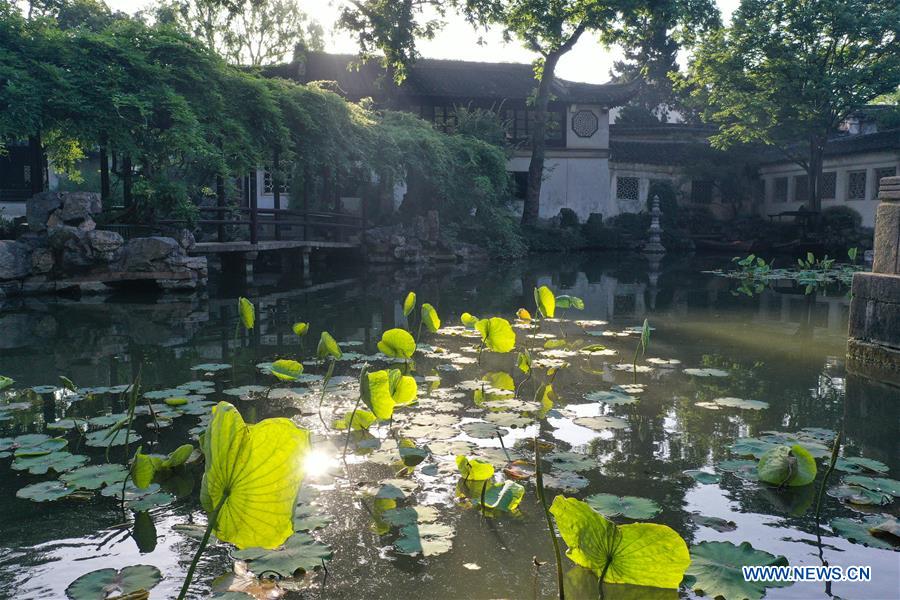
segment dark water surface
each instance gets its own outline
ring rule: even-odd
[[[367,271],[363,266],[319,266],[311,281],[258,277],[258,288],[218,282],[208,295],[152,299],[137,294],[82,300],[38,298],[0,304],[0,374],[16,379],[16,388],[59,385],[58,375],[65,375],[82,387],[127,385],[141,371],[144,392],[207,379],[215,389],[205,401],[231,400],[249,421],[282,415],[322,433],[316,410],[320,382],[278,387],[267,400],[252,392],[228,396],[224,391],[243,385],[267,385],[272,381],[254,366],[278,358],[310,358],[323,328],[331,332],[348,354],[334,373],[339,377],[326,396],[326,419],[352,408],[361,363],[371,359],[373,369],[388,364],[372,357],[383,330],[405,325],[401,303],[408,289],[435,306],[446,325],[458,325],[461,312],[512,319],[520,305],[533,310],[534,286],[547,285],[559,293],[584,298],[585,311],[565,311],[560,322],[544,323],[540,331],[570,344],[603,344],[618,352],[614,356],[555,350],[536,352],[545,368],[566,360],[554,386],[560,398],[540,426],[528,413],[502,439],[514,454],[515,443],[538,432],[558,447],[590,459],[590,467],[577,472],[550,468],[551,484],[579,489],[564,492],[580,499],[599,492],[652,498],[663,509],[652,520],[675,528],[692,545],[704,540],[750,542],[755,548],[786,556],[792,565],[871,565],[874,581],[769,588],[767,598],[900,598],[900,553],[850,543],[827,526],[833,518],[864,516],[838,500],[825,496],[820,537],[814,519],[815,486],[781,491],[715,469],[715,463],[734,457],[728,447],[738,439],[769,431],[795,432],[803,428],[839,429],[844,424],[844,456],[863,456],[888,464],[886,477],[900,478],[900,391],[847,373],[844,364],[849,299],[844,289],[806,295],[793,289],[769,290],[754,298],[733,293],[735,282],[701,273],[708,269],[726,267],[729,259],[668,257],[652,266],[644,256],[576,255],[535,258],[524,263]],[[351,458],[349,482],[339,459],[344,434],[323,436],[304,486],[317,512],[332,520],[315,538],[332,545],[326,583],[320,570],[303,581],[286,583],[291,598],[552,598],[555,592],[554,558],[532,482],[527,484],[520,515],[484,519],[474,510],[457,503],[455,453],[480,454],[499,466],[505,462],[497,438],[470,436],[459,428],[492,415],[476,404],[473,389],[487,372],[523,379],[515,368],[515,354],[486,354],[479,367],[472,339],[457,335],[424,335],[424,343],[450,352],[444,356],[436,350],[416,360],[421,405],[399,410],[394,425],[400,433],[430,444],[432,455],[411,478],[412,488],[400,505],[432,506],[438,510],[439,540],[449,544],[449,551],[422,558],[398,554],[393,545],[399,533],[379,520],[379,503],[365,492],[394,475],[387,426],[372,428],[377,439],[387,440],[380,450]],[[138,518],[143,521],[134,533],[135,513],[100,495],[39,504],[15,498],[24,485],[54,478],[10,470],[11,458],[0,458],[0,598],[65,598],[65,588],[74,579],[97,568],[153,564],[166,576],[150,598],[169,598],[176,595],[197,543],[181,526],[206,520],[198,504],[199,477],[169,484],[177,499]],[[101,393],[87,399],[47,387],[30,394],[31,408],[0,413],[0,437],[44,431],[47,424],[71,416],[91,417],[125,410],[119,395]],[[651,369],[636,376],[645,387],[635,403],[611,406],[588,401],[584,394],[634,382],[629,368],[638,338],[624,333],[647,318],[654,329],[647,357],[678,362],[640,362]],[[157,435],[140,418],[136,428],[146,449],[168,451],[189,440],[199,419],[187,414]],[[207,597],[213,579],[231,570],[227,549],[219,545],[205,554],[193,589],[195,597]],[[258,327],[235,340],[237,295],[246,295],[257,305]],[[596,582],[566,559],[570,598],[591,597]],[[596,414],[622,418],[624,427],[597,430],[576,424],[575,419]],[[678,598],[679,592],[662,590],[614,590],[606,598]],[[768,409],[709,408],[715,398],[737,398],[768,402]],[[691,513],[733,521],[737,529],[721,533],[696,523]],[[722,475],[718,483],[699,483],[682,472],[697,468]],[[299,320],[311,322],[311,329],[302,349],[290,326]],[[205,363],[237,363],[237,368],[208,374],[190,367]],[[683,369],[710,368],[727,372],[727,376],[692,376]],[[104,460],[102,448],[78,447],[94,464]],[[550,337],[527,341],[525,329],[517,329],[520,343],[538,346]],[[896,503],[868,512],[897,515]],[[111,460],[122,462],[125,447],[111,449]],[[535,390],[532,383],[523,385],[523,396],[529,402]],[[306,373],[322,374],[325,368],[309,362]],[[548,563],[535,571],[532,556]]]

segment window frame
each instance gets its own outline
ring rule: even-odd
[[[847,183],[846,187],[847,199],[848,202],[855,202],[867,200],[867,180],[868,174],[866,170],[854,170],[847,172]],[[857,196],[851,194],[854,184],[854,176],[857,180],[861,179],[862,185],[861,194]]]
[[[780,204],[787,203],[789,192],[789,176],[779,176],[773,178],[772,197],[772,202]],[[783,184],[783,193],[780,193],[779,187],[782,182]]]
[[[837,172],[835,171],[822,172],[821,187],[821,193],[820,195],[822,200],[835,200],[837,197]],[[830,195],[826,194],[826,182],[829,178],[831,181],[830,186],[831,188]]]
[[[640,201],[640,178],[638,177],[621,175],[616,175],[616,200],[635,201]],[[624,183],[626,180],[630,182],[634,181],[634,198],[620,195],[624,188]]]

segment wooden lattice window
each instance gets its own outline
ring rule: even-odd
[[[774,179],[773,202],[780,203],[787,202],[788,194],[788,177],[778,177]]]
[[[852,171],[848,173],[847,196],[847,200],[864,200],[866,197],[866,171]]]
[[[270,170],[266,168],[263,175],[263,194],[270,195],[274,193],[274,180],[273,175]],[[292,174],[290,170],[286,170],[281,172],[280,191],[281,194],[288,194],[291,186]]]
[[[639,179],[635,177],[616,177],[616,198],[622,200],[639,200]]]
[[[809,188],[808,184],[809,182],[808,175],[804,174],[805,175],[798,175],[794,177],[794,202],[806,202],[809,197]]]
[[[821,199],[836,199],[836,172],[823,172],[821,180]]]

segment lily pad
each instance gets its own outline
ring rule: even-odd
[[[612,391],[594,391],[584,395],[584,399],[593,402],[601,402],[611,406],[631,404],[637,402],[637,397],[624,393]]]
[[[203,363],[191,367],[191,370],[195,371],[212,372],[216,372],[231,369],[232,365],[224,363]]]
[[[162,574],[156,567],[148,565],[132,565],[119,570],[112,568],[106,568],[90,572],[81,576],[70,584],[65,591],[70,600],[95,600],[109,597],[110,595],[123,596],[144,590],[149,590],[156,586],[162,579]]]
[[[165,492],[155,492],[133,500],[126,501],[126,507],[136,512],[143,512],[159,506],[168,504],[175,500],[174,496]]]
[[[274,550],[269,550],[261,548],[249,548],[232,553],[234,557],[248,562],[251,570],[255,573],[276,573],[282,577],[296,577],[321,567],[325,560],[330,560],[333,554],[332,549],[328,546],[317,541],[309,534],[300,532],[291,535],[282,546]]]
[[[869,506],[867,505],[880,506],[887,505],[893,503],[893,496],[887,493],[871,490],[863,487],[851,485],[839,485],[826,490],[828,495],[844,502],[856,505]]]
[[[890,518],[884,515],[869,515],[860,520],[848,518],[838,518],[831,521],[830,525],[836,534],[854,543],[872,547],[890,550],[900,550],[900,548],[886,539],[873,535],[872,531],[883,525]]]
[[[595,510],[609,518],[621,516],[631,519],[640,520],[650,519],[661,511],[660,506],[654,501],[647,498],[632,496],[617,496],[613,494],[595,494],[584,498],[586,502]]]
[[[863,473],[867,472],[886,473],[889,471],[889,467],[882,462],[872,459],[861,457],[839,457],[835,464],[835,469],[850,473]]]
[[[628,422],[623,418],[612,416],[597,416],[595,417],[582,417],[574,420],[575,424],[595,430],[610,429],[623,429],[628,426]]]
[[[552,464],[554,470],[571,471],[575,472],[582,471],[589,471],[599,466],[598,461],[593,457],[578,453],[566,451],[558,451],[544,455],[543,458]]]
[[[559,490],[563,492],[574,493],[584,488],[589,484],[589,480],[584,477],[573,472],[559,472],[561,473],[543,474],[543,483],[546,488],[555,489]]]
[[[435,508],[428,506],[413,506],[386,510],[382,515],[382,519],[390,525],[398,527],[403,527],[415,523],[430,523],[436,521],[438,516],[438,512]]]
[[[499,431],[500,435],[507,433],[506,431],[494,424],[482,421],[473,421],[462,424],[460,427],[469,437],[480,439],[490,439],[497,435]]]
[[[758,475],[760,480],[777,486],[803,486],[811,483],[816,479],[817,469],[815,460],[809,452],[798,444],[791,446],[777,446],[766,451],[760,459],[758,467]]]
[[[769,403],[762,401],[745,399],[733,397],[721,397],[713,400],[717,405],[735,408],[755,410],[759,410],[769,408]]]
[[[782,556],[776,556],[764,551],[756,549],[746,541],[737,546],[730,542],[701,542],[690,549],[691,563],[685,574],[692,578],[689,587],[695,591],[711,598],[720,597],[731,599],[759,600],[764,596],[768,587],[787,587],[790,583],[766,581],[745,581],[742,571],[742,566],[788,566],[788,560]]]
[[[32,484],[24,487],[15,492],[17,497],[23,499],[31,500],[35,502],[45,502],[58,500],[74,493],[77,489],[67,486],[65,483],[55,480]]]
[[[138,442],[142,439],[140,435],[133,430],[129,432],[126,428],[122,427],[117,430],[113,428],[103,429],[87,433],[84,437],[85,443],[87,446],[100,448],[121,446],[127,443],[133,443]]]
[[[46,455],[61,450],[67,446],[68,442],[62,438],[54,438],[41,434],[32,434],[19,436],[13,439],[14,456],[19,457],[32,457]]]
[[[59,479],[72,487],[80,489],[95,490],[107,485],[119,484],[124,481],[128,474],[127,470],[123,465],[117,464],[104,464],[82,467],[64,474]]]
[[[449,551],[452,547],[452,540],[455,532],[452,527],[437,523],[417,523],[404,526],[400,529],[401,535],[394,543],[394,548],[399,554],[416,555],[420,554],[425,557],[443,554]]]
[[[690,476],[696,481],[702,484],[711,484],[718,483],[721,479],[720,475],[697,469],[683,471],[684,474]]]
[[[888,478],[878,478],[855,475],[850,475],[843,478],[845,484],[859,486],[873,491],[882,492],[896,497],[900,497],[900,481]]]
[[[22,471],[27,470],[30,474],[37,475],[42,475],[47,473],[51,469],[57,473],[64,473],[86,464],[89,460],[88,456],[78,455],[74,455],[68,452],[61,451],[39,456],[21,457],[17,457],[11,465],[12,470]]]
[[[728,372],[720,369],[712,368],[687,368],[682,371],[686,374],[698,377],[725,377],[730,376]]]
[[[774,443],[756,438],[738,438],[730,447],[731,451],[735,454],[742,456],[752,456],[759,459],[765,452],[778,445]]]
[[[689,515],[691,520],[698,525],[710,528],[720,533],[733,531],[737,529],[737,526],[735,522],[720,518],[707,516],[694,512]]]

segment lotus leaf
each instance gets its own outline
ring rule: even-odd
[[[327,331],[323,331],[320,336],[320,339],[317,348],[317,357],[321,360],[323,360],[330,356],[335,360],[339,360],[342,356],[342,352],[337,342]]]
[[[61,450],[67,446],[68,442],[63,438],[47,438],[47,436],[40,436],[46,439],[39,439],[40,434],[36,434],[33,438],[25,435],[14,438],[14,457],[32,457],[46,455]]]
[[[16,382],[14,380],[8,377],[0,375],[0,391],[11,386]]]
[[[176,498],[172,495],[165,492],[155,492],[141,497],[129,500],[125,503],[128,508],[136,512],[144,512],[152,508],[165,505],[171,503]]]
[[[560,295],[555,297],[556,307],[562,309],[574,308],[578,310],[584,310],[585,305],[582,299],[574,296],[566,295]]]
[[[468,329],[473,329],[479,318],[467,312],[463,312],[460,318],[462,324]]]
[[[491,317],[493,318],[479,320],[475,325],[476,329],[480,332],[482,341],[485,347],[494,352],[503,353],[509,352],[515,347],[516,339],[515,333],[507,320],[499,317]]]
[[[872,472],[879,473],[888,473],[889,467],[882,462],[872,459],[861,457],[839,457],[834,465],[837,470],[852,473]]]
[[[73,488],[92,490],[97,490],[104,486],[118,484],[122,483],[128,475],[128,471],[123,465],[117,464],[104,464],[82,467],[64,474],[59,479]]]
[[[640,520],[650,519],[661,511],[659,505],[651,499],[632,496],[617,496],[613,494],[594,494],[584,499],[596,511],[609,518],[621,516],[631,519]]]
[[[297,322],[292,325],[292,329],[293,333],[299,337],[304,337],[308,333],[309,329],[309,322]]]
[[[732,397],[721,397],[713,400],[717,405],[745,409],[758,410],[767,408],[770,406],[767,402],[756,400],[750,400]]]
[[[575,563],[591,570],[599,576],[603,574],[605,582],[665,588],[677,588],[683,579],[684,573],[691,561],[686,543],[675,531],[664,525],[649,523],[640,523],[618,526],[608,520],[583,501],[558,495],[550,507],[561,536],[569,548],[567,554]]]
[[[837,499],[856,505],[866,505],[883,506],[892,503],[893,497],[889,494],[882,492],[871,490],[863,487],[851,485],[839,485],[826,490],[828,495]]]
[[[106,598],[113,594],[118,597],[152,589],[162,580],[162,574],[156,567],[148,565],[132,565],[119,570],[112,568],[106,568],[90,572],[81,576],[70,584],[65,591],[70,600],[94,600]]]
[[[411,358],[416,349],[416,343],[412,335],[404,329],[394,328],[384,332],[381,339],[377,344],[378,350],[389,357],[407,359]]]
[[[23,499],[31,500],[35,502],[40,502],[55,501],[70,495],[76,491],[76,488],[67,486],[64,482],[54,480],[36,483],[26,486],[20,489],[16,492],[16,497]]]
[[[395,508],[384,511],[382,515],[382,519],[389,524],[393,526],[402,527],[415,523],[427,523],[434,522],[438,516],[438,512],[435,508],[428,506],[413,506],[411,507]]]
[[[396,551],[402,554],[413,555],[421,554],[426,557],[446,553],[451,549],[454,531],[451,527],[441,524],[431,523],[405,525],[400,531],[402,536],[393,543]]]
[[[374,413],[363,409],[358,409],[354,412],[349,410],[342,419],[335,420],[333,424],[333,428],[339,430],[347,430],[349,428],[353,430],[366,430],[378,420]]]
[[[624,405],[631,404],[637,401],[637,397],[628,394],[612,391],[596,391],[584,394],[584,399],[593,402],[601,402],[610,405]]]
[[[622,418],[614,416],[597,416],[595,417],[584,417],[575,419],[574,423],[594,430],[611,429],[623,429],[628,426],[628,422]]]
[[[424,303],[421,307],[421,316],[422,322],[429,331],[433,333],[437,332],[441,325],[440,319],[436,311],[432,305],[428,303]]]
[[[297,505],[294,513],[293,520],[294,530],[298,532],[305,531],[311,531],[324,528],[331,522],[331,518],[326,515],[317,513],[310,505]]]
[[[558,451],[543,455],[543,458],[551,463],[554,469],[566,471],[588,471],[598,467],[598,461],[592,457],[584,454],[566,451]]]
[[[777,446],[768,450],[761,456],[758,466],[758,475],[760,480],[774,485],[800,486],[807,485],[815,480],[817,472],[815,460],[806,449],[796,444],[792,446]]]
[[[232,365],[224,363],[203,363],[191,367],[191,370],[197,371],[212,372],[222,371],[227,370],[232,368]]]
[[[269,372],[281,381],[296,381],[303,372],[303,365],[297,361],[284,359],[280,359],[273,362]]]
[[[686,572],[692,578],[689,586],[695,591],[711,598],[722,596],[729,599],[739,599],[758,600],[764,596],[767,587],[785,587],[791,583],[779,583],[768,581],[746,581],[743,576],[742,566],[788,566],[788,561],[782,556],[775,556],[767,552],[755,549],[749,543],[744,542],[737,546],[730,542],[702,542],[691,547],[690,555],[691,563]]]
[[[257,573],[276,573],[280,576],[286,578],[297,577],[306,572],[320,568],[326,560],[330,560],[333,554],[332,549],[328,546],[317,541],[309,534],[300,532],[289,536],[282,546],[276,549],[267,549],[263,547],[252,547],[232,553],[234,557],[248,562],[250,569]]]
[[[492,464],[473,458],[469,458],[463,455],[457,455],[456,460],[457,468],[464,479],[477,481],[486,480],[493,478],[495,470]]]
[[[687,368],[682,371],[686,374],[698,377],[726,377],[730,374],[724,370],[713,368]]]
[[[57,473],[62,473],[70,471],[87,463],[90,459],[86,456],[80,455],[74,455],[65,451],[57,451],[49,454],[36,456],[22,456],[18,457],[11,463],[11,469],[19,471],[27,470],[30,474],[37,475],[42,475],[47,473],[51,469]]]
[[[404,316],[408,317],[412,312],[415,308],[417,300],[416,292],[410,291],[407,295],[404,301],[403,306],[403,312]]]
[[[214,535],[241,548],[253,547],[274,548],[283,543],[293,532],[292,518],[295,500],[303,478],[303,460],[310,446],[310,434],[285,418],[270,418],[253,425],[246,425],[238,410],[228,402],[220,402],[213,410],[213,418],[201,441],[201,448],[206,460],[201,491],[201,504],[215,518]]]
[[[238,302],[238,310],[241,321],[245,329],[250,330],[254,328],[255,322],[255,308],[251,301],[243,297],[239,297]]]
[[[694,469],[692,470],[686,470],[682,473],[691,477],[696,481],[702,484],[709,484],[718,483],[721,479],[720,475],[701,470]]]
[[[555,315],[556,301],[555,296],[551,290],[546,286],[542,286],[534,289],[534,298],[537,309],[544,318],[553,318]]]
[[[131,431],[125,428],[114,428],[102,429],[85,434],[84,438],[86,446],[103,448],[106,447],[114,447],[124,445],[127,443],[134,443],[141,440],[141,436],[133,430]]]
[[[838,518],[831,521],[830,525],[836,534],[847,539],[853,543],[889,550],[896,550],[900,549],[889,540],[873,535],[873,529],[877,532],[879,527],[892,518],[884,515],[869,515],[860,520],[845,518]]]
[[[689,515],[691,520],[698,525],[708,527],[718,532],[729,532],[737,529],[736,523],[717,517],[705,516],[695,512]]]
[[[529,322],[532,320],[532,316],[528,310],[524,308],[520,308],[516,313],[517,318],[525,322]]]
[[[500,428],[495,424],[482,421],[471,421],[461,425],[461,429],[470,437],[478,439],[490,439],[497,435],[506,433],[506,431]]]
[[[900,497],[900,481],[888,478],[878,478],[855,475],[850,475],[843,478],[846,484],[860,486],[873,491],[882,492],[896,497]]]

